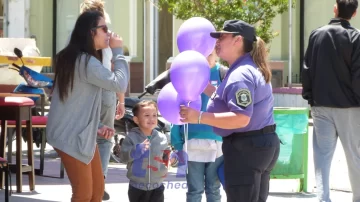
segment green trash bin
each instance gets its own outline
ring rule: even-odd
[[[309,110],[308,108],[288,108],[274,107],[274,118],[276,125],[276,131],[282,143],[280,146],[280,152],[278,160],[274,168],[271,173],[271,179],[299,179],[300,181],[299,191],[307,192],[308,172],[308,132]]]

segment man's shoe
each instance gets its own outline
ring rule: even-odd
[[[108,194],[106,190],[104,190],[104,194],[102,200],[105,201],[109,200],[110,199],[110,195]]]

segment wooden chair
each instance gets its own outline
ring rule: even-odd
[[[41,138],[40,157],[40,168],[38,169],[35,168],[35,174],[38,175],[48,177],[55,177],[53,176],[47,176],[43,175],[44,173],[44,162],[45,154],[46,136],[46,132],[47,116],[32,116],[32,128],[40,128],[42,132]],[[16,125],[15,121],[11,120],[13,121],[8,121],[7,126],[9,128],[14,128],[17,126]],[[60,177],[58,178],[64,178],[64,168],[62,163],[60,163]],[[27,126],[26,125],[25,121],[22,121],[22,127],[24,128]],[[8,152],[11,152],[11,150],[9,146],[8,147]],[[10,135],[7,139],[11,139]]]
[[[46,129],[47,117],[43,115],[45,115],[46,108],[45,105],[45,95],[43,94],[38,94],[18,93],[0,93],[0,97],[36,97],[40,98],[41,102],[40,110],[41,114],[41,116],[33,116],[32,119],[32,128],[38,128],[42,129],[41,143],[40,154],[40,168],[38,169],[35,168],[35,175],[38,175],[43,176],[44,166],[45,151],[46,139]],[[8,163],[12,164],[12,144],[8,144]],[[7,128],[16,128],[16,126],[15,121],[8,121],[7,126]],[[64,168],[62,162],[60,165],[60,178],[64,178]],[[26,123],[22,121],[22,128],[26,128]],[[8,139],[12,140],[12,134],[8,133]],[[55,177],[53,176],[45,176],[46,177]]]
[[[33,146],[31,109],[34,104],[33,100],[29,98],[23,97],[0,97],[0,115],[1,125],[0,148],[0,157],[4,158],[5,156],[6,141],[7,123],[8,120],[15,120],[16,130],[16,162],[15,166],[16,174],[16,189],[18,193],[22,193],[22,174],[27,173],[29,177],[29,183],[30,191],[33,191],[35,188],[35,178],[34,163]],[[26,122],[27,148],[28,164],[23,166],[22,161],[22,130],[21,123],[24,119]],[[0,187],[3,187],[4,182],[3,181],[4,177],[2,173],[0,176]],[[10,170],[12,165],[10,163]]]
[[[5,176],[5,202],[9,202],[9,192],[11,196],[11,180],[10,183],[10,187],[9,184],[9,175],[10,177],[9,167],[6,159],[0,157],[0,173],[4,172]],[[10,188],[10,193],[9,190],[9,186]],[[0,187],[1,189],[4,187]]]

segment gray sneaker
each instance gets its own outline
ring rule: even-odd
[[[104,190],[104,194],[102,200],[105,201],[109,200],[110,198],[110,196],[106,190]]]

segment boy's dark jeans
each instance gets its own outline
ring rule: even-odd
[[[129,200],[131,202],[164,202],[164,185],[162,185],[154,190],[146,191],[139,189],[136,188],[130,185],[129,186],[128,194]]]

